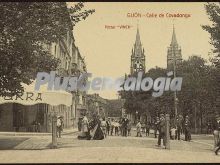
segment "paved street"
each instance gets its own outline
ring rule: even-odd
[[[3,136],[0,137],[0,146],[2,150],[0,152],[0,163],[32,163],[37,161],[42,163],[65,162],[220,162],[220,156],[214,155],[213,151],[212,136],[200,135],[192,135],[193,141],[191,142],[186,142],[182,140],[178,141],[174,140],[171,141],[171,149],[167,150],[156,147],[157,139],[154,138],[152,134],[148,137],[134,137],[135,133],[133,132],[131,137],[109,136],[103,140],[77,140],[77,133],[63,135],[63,137],[58,139],[58,149],[50,149],[51,138],[50,136],[36,137],[38,136],[30,137],[23,136],[19,137]],[[12,158],[8,155],[13,155],[13,160]]]

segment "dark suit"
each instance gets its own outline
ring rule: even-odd
[[[165,119],[163,116],[160,120],[159,127],[159,132],[158,141],[158,145],[161,145],[161,139],[163,139],[163,144],[165,147],[165,139],[166,125]]]
[[[128,120],[129,121],[127,118],[123,118],[125,119],[122,119],[122,127],[123,129],[122,136],[127,136]]]

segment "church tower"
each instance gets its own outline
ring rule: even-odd
[[[173,63],[176,58],[176,65],[177,65],[182,62],[182,60],[181,47],[178,45],[175,32],[175,28],[173,25],[173,31],[171,43],[169,47],[168,46],[167,57],[167,68],[173,70],[174,63]]]
[[[142,45],[140,39],[139,28],[137,27],[136,39],[133,49],[132,47],[131,62],[130,73],[131,75],[140,71],[145,72],[145,60],[144,49],[142,49]]]

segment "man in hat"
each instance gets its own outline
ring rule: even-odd
[[[175,138],[176,139],[180,140],[181,128],[182,130],[181,126],[182,128],[182,123],[181,116],[179,115],[176,120],[176,124],[177,128]]]
[[[122,136],[128,137],[127,136],[127,129],[129,120],[127,119],[127,115],[124,115],[124,119],[123,117],[122,122],[123,132]]]
[[[191,131],[190,133],[191,126],[190,119],[189,121],[189,116],[187,115],[185,119],[184,128],[185,126],[185,141],[190,141],[191,139]]]
[[[166,133],[165,135],[166,130],[166,126],[165,117],[163,113],[161,113],[160,116],[159,129],[158,144],[159,148],[161,145],[161,139],[163,139],[163,148],[165,148],[165,137]]]

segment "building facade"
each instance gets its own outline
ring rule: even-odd
[[[87,105],[88,113],[87,113],[89,118],[91,118],[93,115],[94,114],[98,115],[103,118],[104,117],[108,117],[109,113],[108,115],[109,106],[109,102],[108,100],[103,98],[98,95],[100,94],[88,94],[87,97]]]
[[[8,103],[0,105],[0,131],[7,131],[30,132],[51,132],[52,122],[52,115],[56,114],[58,116],[63,116],[64,122],[64,128],[68,128],[77,127],[78,118],[82,112],[86,110],[86,92],[76,91],[71,92],[72,96],[72,105],[69,107],[62,105],[54,106],[47,104],[24,105],[15,103]],[[44,48],[48,51],[51,55],[60,60],[60,63],[56,72],[57,76],[62,77],[70,76],[79,77],[83,73],[87,72],[86,67],[85,61],[82,57],[78,48],[75,44],[75,40],[72,32],[73,28],[71,20],[69,18],[69,22],[65,25],[69,27],[67,32],[64,36],[60,36],[58,40],[50,44],[46,44],[42,43]]]

